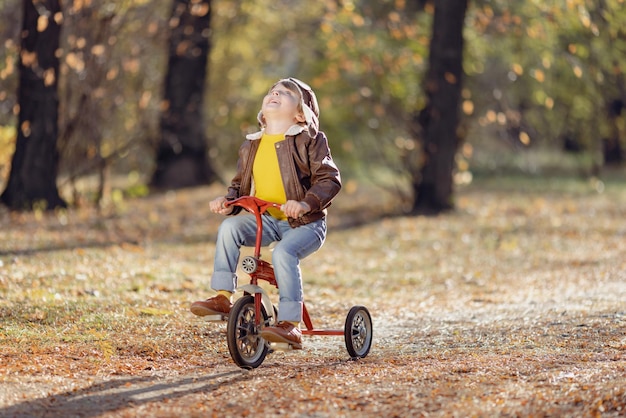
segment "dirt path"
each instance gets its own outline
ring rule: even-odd
[[[605,310],[585,313],[523,309],[495,315],[466,310],[429,317],[407,311],[402,321],[379,315],[375,317],[376,335],[375,344],[368,358],[357,361],[348,360],[340,338],[307,337],[305,351],[271,354],[260,368],[248,372],[235,367],[228,357],[224,340],[222,349],[210,356],[210,362],[180,371],[159,367],[127,375],[78,376],[73,378],[44,375],[2,379],[0,416],[84,417],[97,416],[244,416],[250,415],[320,417],[351,416],[570,416],[623,416],[626,411],[626,316],[607,305]]]

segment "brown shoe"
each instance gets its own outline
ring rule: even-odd
[[[281,321],[274,327],[267,327],[263,328],[259,336],[269,342],[290,344],[295,349],[302,349],[302,334],[299,328],[295,327],[291,322]]]
[[[228,315],[232,306],[230,299],[223,295],[219,294],[215,296],[205,300],[206,301],[199,301],[193,302],[190,309],[192,313],[198,316],[217,315]]]

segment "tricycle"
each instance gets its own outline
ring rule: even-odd
[[[262,200],[253,196],[244,196],[228,202],[224,206],[240,206],[255,216],[257,225],[256,238],[253,255],[244,257],[241,261],[241,269],[250,276],[250,282],[238,288],[243,291],[243,296],[236,300],[227,317],[227,341],[230,354],[234,362],[240,367],[246,369],[256,368],[262,364],[267,354],[273,351],[287,351],[293,348],[287,343],[275,343],[264,340],[260,335],[264,326],[272,326],[276,324],[278,313],[277,308],[273,305],[267,292],[259,285],[259,281],[264,281],[277,288],[278,286],[271,263],[261,259],[262,225],[262,215],[271,207],[280,209],[282,205]],[[343,329],[319,329],[314,327],[305,303],[303,303],[303,322],[305,328],[301,330],[303,335],[316,336],[344,336],[345,345],[351,359],[365,358],[371,349],[373,331],[371,315],[365,306],[353,306],[348,312]]]

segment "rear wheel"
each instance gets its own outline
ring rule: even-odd
[[[363,306],[355,306],[350,309],[345,322],[344,335],[346,347],[349,354],[352,358],[364,358],[369,352],[372,344],[373,330],[371,316],[367,308]]]
[[[268,352],[268,346],[263,338],[259,336],[259,328],[256,324],[256,314],[255,309],[254,296],[250,295],[245,295],[237,300],[231,309],[229,315],[227,327],[227,338],[229,351],[234,362],[240,367],[246,369],[252,369],[261,365],[265,358]],[[262,316],[261,324],[266,323],[269,319],[264,307],[260,307]]]

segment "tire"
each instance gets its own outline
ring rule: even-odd
[[[353,306],[350,310],[347,316],[345,324],[344,333],[346,348],[350,356],[354,359],[367,357],[372,344],[373,334],[373,329],[371,316],[367,308],[363,306]]]
[[[244,369],[251,369],[256,368],[261,365],[268,353],[268,346],[265,340],[259,336],[259,330],[255,323],[255,311],[254,296],[250,295],[245,295],[237,300],[231,309],[228,320],[227,329],[227,339],[229,351],[234,362],[240,367]],[[261,311],[263,318],[262,323],[266,323],[269,320],[265,310],[262,306]]]

